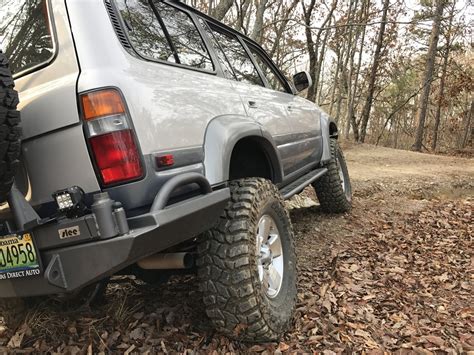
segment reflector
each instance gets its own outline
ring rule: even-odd
[[[165,155],[156,157],[156,163],[158,167],[168,167],[174,165],[174,158],[172,154],[169,154]]]

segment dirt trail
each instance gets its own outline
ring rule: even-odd
[[[474,244],[473,240],[474,160],[422,154],[364,145],[345,146],[354,192],[354,210],[346,215],[322,215],[311,188],[289,203],[297,241],[300,275],[298,290],[298,306],[294,327],[280,343],[248,345],[232,341],[213,333],[203,311],[194,276],[174,277],[166,286],[154,287],[127,278],[108,287],[104,304],[90,308],[81,308],[76,304],[64,304],[49,300],[35,300],[27,304],[7,303],[8,311],[0,311],[0,351],[75,353],[98,352],[112,353],[179,352],[260,352],[267,353],[316,351],[325,353],[398,351],[428,354],[432,352],[465,353],[474,350],[474,310],[473,306]]]

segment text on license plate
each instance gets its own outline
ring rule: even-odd
[[[38,275],[40,274],[40,267],[38,258],[31,233],[24,233],[22,234],[4,236],[0,237],[0,279],[7,279]]]

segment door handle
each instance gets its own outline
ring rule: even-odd
[[[257,108],[258,106],[257,102],[252,100],[248,101],[248,106],[251,108]]]

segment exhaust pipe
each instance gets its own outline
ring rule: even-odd
[[[140,268],[148,270],[158,270],[181,269],[188,269],[194,267],[194,256],[190,253],[183,252],[179,253],[165,253],[161,254],[159,253],[143,259],[137,263]]]

